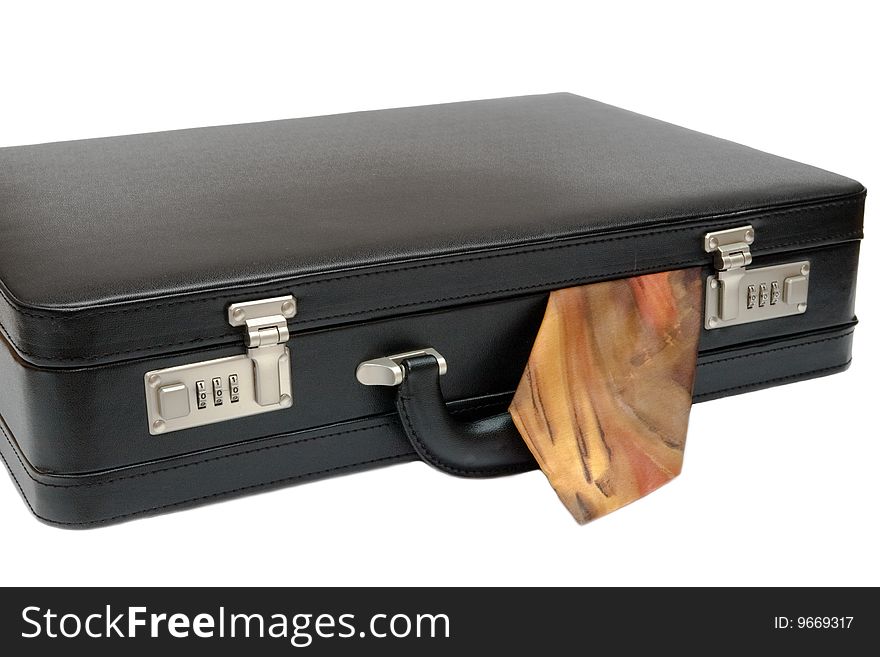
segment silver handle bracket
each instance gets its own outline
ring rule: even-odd
[[[403,360],[417,356],[431,355],[437,360],[440,376],[445,375],[447,371],[447,363],[444,357],[433,348],[425,348],[364,361],[358,365],[356,372],[357,380],[362,384],[368,386],[387,386],[391,387],[399,385],[403,382],[405,374],[402,364]]]

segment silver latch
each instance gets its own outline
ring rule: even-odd
[[[716,320],[727,321],[737,318],[739,312],[740,290],[740,283],[745,273],[745,267],[752,262],[750,247],[756,237],[752,226],[743,227],[706,234],[704,238],[704,248],[706,252],[715,254],[714,263],[718,273],[714,279],[715,285],[709,284],[718,292]]]
[[[281,361],[287,353],[286,344],[290,337],[286,319],[293,318],[296,314],[296,303],[292,296],[287,296],[265,300],[233,304],[228,308],[228,322],[235,327],[244,325],[247,329],[246,334],[247,353],[253,362],[255,383],[255,397],[258,404],[262,406],[278,404],[281,397]]]
[[[708,253],[714,253],[714,265],[717,273],[708,277],[706,286],[705,327],[711,329],[787,316],[806,312],[810,265],[809,260],[755,269],[746,269],[752,262],[751,245],[755,242],[756,234],[752,226],[747,226],[707,233],[704,237],[704,250]]]
[[[228,309],[228,323],[234,327],[245,326],[246,353],[234,356],[147,372],[144,379],[150,433],[155,435],[286,408],[292,406],[292,387],[289,349],[287,343],[290,337],[287,320],[296,316],[296,301],[291,295],[263,300],[232,304]]]

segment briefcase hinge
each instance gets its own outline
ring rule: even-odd
[[[244,354],[146,372],[144,379],[150,433],[155,435],[287,408],[292,405],[292,382],[289,349],[287,345],[290,335],[287,321],[297,314],[296,300],[291,295],[230,305],[227,312],[227,321],[232,327],[245,327],[244,341],[247,350]]]
[[[801,261],[754,269],[747,268],[752,262],[751,245],[755,242],[756,234],[751,224],[742,227],[707,233],[704,237],[704,251],[714,254],[714,266],[717,272],[707,278],[704,323],[706,330],[799,314],[806,312],[810,267],[809,261]]]
[[[247,353],[254,365],[254,386],[256,402],[261,406],[265,406],[279,403],[281,394],[280,376],[282,376],[279,362],[287,357],[288,351],[285,345],[290,337],[287,320],[296,316],[296,302],[292,295],[264,300],[232,304],[228,310],[228,322],[234,327],[245,326]]]
[[[706,252],[715,254],[714,262],[717,271],[729,271],[739,269],[751,264],[752,260],[750,245],[754,242],[755,234],[753,227],[748,225],[743,227],[708,233],[704,237],[704,248]]]

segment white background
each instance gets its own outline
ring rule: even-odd
[[[869,2],[780,3],[478,2],[157,2],[4,3],[0,12],[0,146],[391,107],[567,90],[847,175],[880,190],[877,18]],[[573,523],[540,472],[491,481],[459,481],[416,463],[304,485],[98,530],[75,532],[46,527],[30,516],[10,480],[0,475],[2,584],[421,585],[880,584],[877,556],[880,449],[878,376],[880,249],[873,229],[879,200],[870,195],[861,270],[854,365],[846,374],[697,405],[693,410],[684,475],[648,498],[583,528]]]

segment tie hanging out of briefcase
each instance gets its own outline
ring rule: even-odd
[[[422,459],[455,475],[490,476],[541,468],[578,521],[594,518],[638,498],[679,473],[690,403],[842,371],[851,358],[856,273],[866,190],[856,181],[570,94],[543,95],[0,149],[0,454],[34,515],[62,527],[89,527],[348,472]],[[776,428],[755,426],[752,440],[772,440]]]

